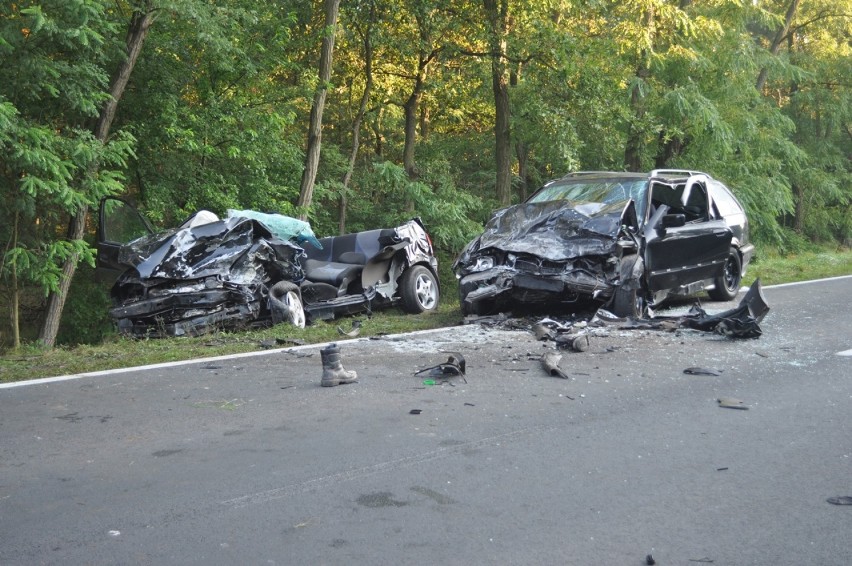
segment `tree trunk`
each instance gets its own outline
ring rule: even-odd
[[[17,275],[17,266],[15,262],[11,262],[11,290],[10,319],[12,334],[12,348],[17,349],[21,346],[20,337],[20,322],[19,318],[20,308],[20,293]],[[18,242],[18,235],[20,212],[16,211],[14,215],[11,248],[17,248]]]
[[[644,48],[640,53],[635,76],[636,80],[631,91],[630,106],[633,112],[633,116],[628,126],[627,139],[625,147],[624,168],[628,171],[642,171],[642,155],[644,147],[644,138],[645,132],[642,124],[646,111],[644,96],[641,90],[641,86],[650,76],[650,70],[648,66],[648,52]],[[644,22],[653,40],[655,30],[653,29],[655,16],[653,8],[649,8],[644,15]]]
[[[508,0],[482,0],[487,19],[492,71],[492,86],[495,103],[495,134],[496,196],[502,207],[511,204],[511,148],[510,125],[510,109],[506,58],[508,26]]]
[[[339,217],[338,222],[339,234],[344,235],[346,230],[347,197],[346,193],[353,174],[360,143],[360,130],[370,97],[373,84],[372,65],[372,54],[371,27],[375,17],[375,6],[371,5],[370,20],[367,24],[363,39],[364,45],[365,75],[365,86],[360,101],[359,107],[352,124],[352,147],[349,159],[348,167],[343,180],[343,189],[340,196],[339,205]]]
[[[795,16],[800,0],[792,0],[786,13],[784,25],[778,29],[774,38],[770,46],[770,51],[771,55],[776,56],[784,39],[789,32],[790,27]],[[764,66],[760,72],[756,84],[756,90],[762,91],[766,83],[768,72]]]
[[[314,99],[311,111],[306,153],[306,162],[300,186],[300,194],[297,204],[300,219],[307,220],[307,211],[312,202],[313,193],[320,156],[323,111],[332,69],[332,59],[338,16],[340,0],[325,0],[325,33],[322,42],[319,66],[319,84]]]
[[[141,10],[133,11],[126,39],[126,58],[119,66],[111,81],[109,99],[104,103],[93,131],[96,138],[102,143],[106,142],[120,100],[127,85],[154,18],[153,0],[147,0]],[[46,347],[54,347],[67,295],[79,260],[78,254],[73,254],[64,261],[58,290],[50,294],[45,320],[39,335],[39,342]],[[84,204],[71,219],[68,230],[68,239],[81,241],[85,233],[88,211],[88,207]],[[89,172],[96,172],[97,164]]]

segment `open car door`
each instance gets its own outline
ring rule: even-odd
[[[724,220],[718,218],[712,213],[703,175],[693,175],[687,181],[670,184],[658,182],[652,183],[651,206],[655,211],[645,228],[646,247],[645,262],[649,275],[649,288],[653,291],[664,289],[671,289],[714,278],[721,274],[728,255],[733,233]]]
[[[99,220],[97,234],[97,267],[99,271],[114,272],[116,276],[129,267],[119,262],[119,251],[123,245],[138,238],[154,233],[152,226],[132,205],[122,199],[114,197],[106,197],[101,200],[99,207]]]

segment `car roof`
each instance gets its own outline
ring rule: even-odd
[[[656,169],[649,172],[601,171],[578,171],[569,173],[558,180],[566,180],[586,178],[594,179],[611,178],[615,178],[638,179],[660,177],[671,178],[684,178],[696,175],[703,175],[709,178],[713,178],[708,174],[700,171],[692,170],[670,169]]]

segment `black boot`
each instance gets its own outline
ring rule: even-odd
[[[339,346],[332,344],[321,350],[321,354],[323,369],[321,384],[324,388],[343,384],[354,383],[357,379],[357,373],[353,370],[347,370],[342,366]]]

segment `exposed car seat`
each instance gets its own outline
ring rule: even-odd
[[[398,241],[395,230],[391,229],[382,229],[319,239],[323,249],[310,246],[305,247],[307,258],[304,267],[306,279],[312,282],[329,284],[337,288],[339,295],[345,294],[350,284],[359,279],[365,265],[373,258],[379,255],[385,247]]]

